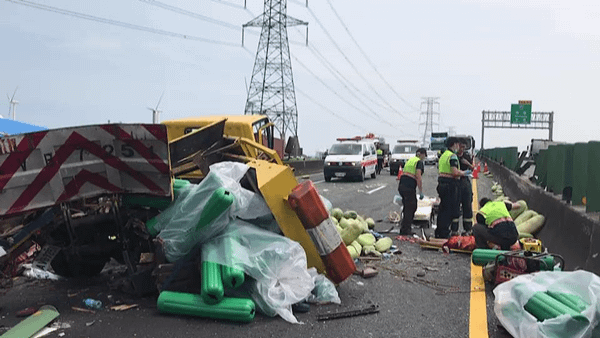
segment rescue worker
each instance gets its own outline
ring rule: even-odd
[[[480,209],[476,216],[477,223],[473,228],[473,233],[477,247],[486,249],[490,248],[490,243],[500,246],[500,250],[510,250],[510,248],[518,239],[519,235],[515,224],[510,215],[509,211],[513,208],[514,204],[506,201],[492,201],[488,198],[483,198],[479,201]]]
[[[459,185],[460,207],[462,211],[463,235],[470,235],[472,232],[473,221],[472,200],[473,199],[471,181],[468,176],[460,176]],[[467,142],[461,141],[458,153],[457,154],[459,161],[459,167],[461,171],[473,170],[473,161],[470,155],[465,151]],[[453,221],[451,228],[453,236],[458,234],[459,225],[457,219],[456,222]]]
[[[384,158],[383,150],[381,148],[379,144],[378,143],[376,152],[377,156],[377,170],[376,170],[378,175],[380,174],[383,166]]]
[[[460,216],[459,185],[460,177],[471,175],[471,170],[463,171],[459,170],[459,160],[456,154],[460,146],[459,139],[455,137],[449,137],[447,140],[447,149],[442,155],[439,160],[439,171],[437,191],[440,198],[439,213],[437,219],[437,226],[435,233],[435,238],[447,238],[451,235],[450,230],[453,219],[457,222]]]
[[[400,235],[412,235],[412,224],[417,207],[417,200],[416,193],[418,187],[419,196],[419,200],[424,198],[422,187],[422,176],[424,172],[424,160],[427,155],[427,152],[425,148],[420,148],[416,150],[416,155],[411,158],[405,163],[398,187],[398,191],[402,198],[403,208],[402,214],[403,212],[400,231]]]

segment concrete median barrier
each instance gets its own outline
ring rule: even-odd
[[[294,169],[295,176],[297,176],[321,172],[323,171],[323,160],[308,160],[304,161],[298,160],[300,161],[284,161],[284,164],[288,165]]]

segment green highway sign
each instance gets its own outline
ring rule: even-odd
[[[518,104],[511,104],[511,124],[531,124],[531,101],[525,102],[520,101]]]

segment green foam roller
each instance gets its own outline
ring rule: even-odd
[[[224,288],[223,284],[220,264],[212,262],[202,261],[201,282],[201,296],[204,301],[208,304],[217,304],[223,299],[224,295]]]
[[[566,305],[572,309],[577,312],[581,312],[586,309],[589,305],[584,302],[578,295],[559,292],[547,290],[546,293],[553,298]]]
[[[178,198],[177,197],[183,189],[187,187],[192,184],[189,181],[181,179],[174,179],[173,182],[173,190],[174,198]]]
[[[249,322],[254,319],[256,310],[255,303],[250,299],[225,297],[217,304],[212,305],[205,303],[201,296],[196,294],[168,291],[162,291],[159,296],[157,302],[157,307],[160,312],[165,313],[170,313],[182,315],[188,315],[211,318],[242,322]]]
[[[240,269],[223,265],[222,266],[222,274],[223,284],[228,288],[234,289],[240,286],[244,283],[244,271]]]
[[[196,231],[208,225],[209,224],[226,210],[230,207],[234,200],[234,196],[229,191],[222,187],[214,191],[213,193],[202,210],[200,218],[196,227]]]
[[[223,283],[227,288],[234,289],[238,287],[244,283],[245,276],[244,275],[244,270],[240,268],[238,264],[236,264],[237,260],[237,254],[235,253],[239,251],[238,247],[240,246],[238,239],[236,237],[228,236],[223,239],[222,245],[223,247],[224,265],[222,265],[222,271]]]
[[[475,249],[472,254],[472,261],[474,265],[483,266],[484,266],[488,263],[495,261],[496,257],[497,256],[507,251],[488,249]]]
[[[557,317],[565,314],[570,316],[577,321],[587,321],[587,318],[568,306],[555,299],[546,293],[544,292],[536,292],[528,301],[524,306],[525,310],[530,313],[540,321]]]

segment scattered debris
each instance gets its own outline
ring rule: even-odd
[[[375,313],[379,312],[379,307],[376,303],[368,307],[356,310],[350,310],[332,313],[321,314],[317,315],[317,320],[328,320],[342,318],[351,317],[369,314]]]
[[[32,336],[46,326],[46,325],[59,316],[59,313],[55,307],[48,305],[43,305],[39,310],[22,321],[3,334],[2,337],[5,338],[31,337]]]
[[[117,311],[123,311],[128,310],[134,308],[136,308],[140,305],[138,304],[124,304],[122,305],[118,305],[110,307],[110,310]]]
[[[37,308],[33,307],[28,307],[17,312],[16,315],[18,317],[25,317],[31,315],[36,312],[37,312]]]
[[[89,313],[94,314],[97,312],[92,310],[91,310],[78,307],[74,307],[74,306],[70,308],[75,311]]]

